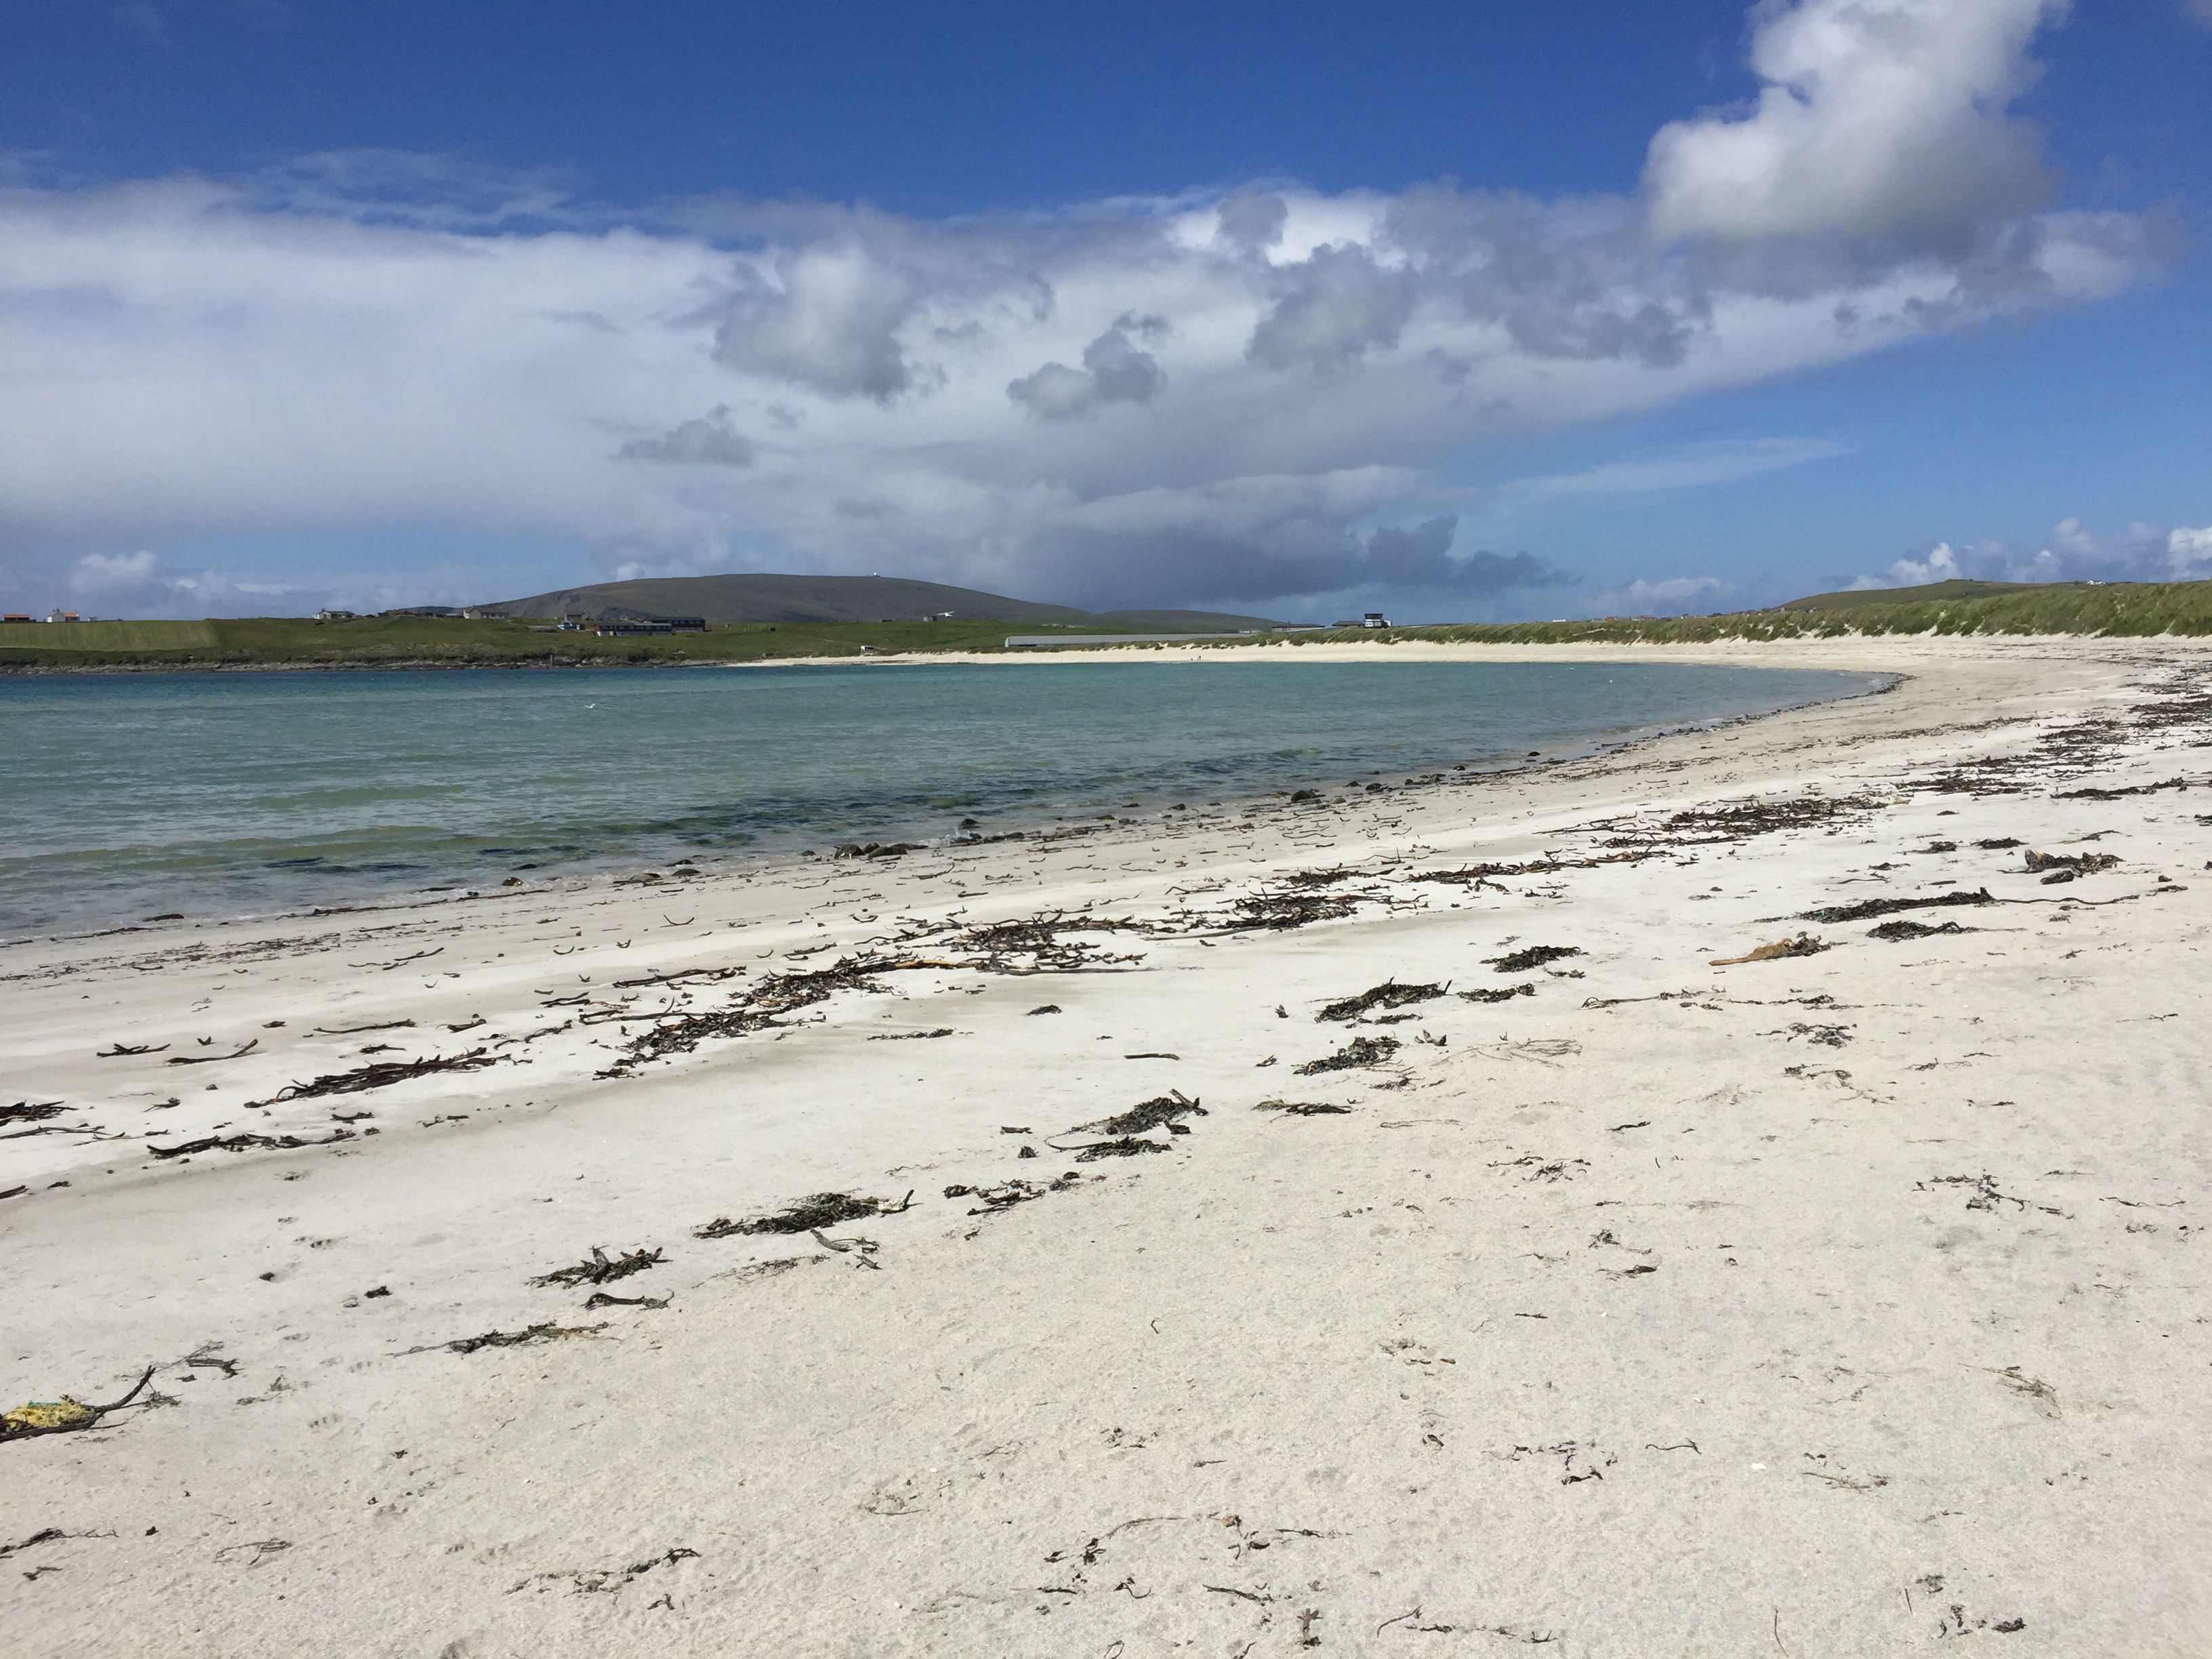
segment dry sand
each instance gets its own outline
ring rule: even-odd
[[[0,1625],[11,1656],[1200,1655],[1899,1655],[1960,1640],[2009,1656],[2212,1652],[2204,988],[2212,653],[2179,642],[1862,641],[1702,649],[1492,653],[1897,669],[1897,690],[1498,779],[1389,786],[1348,800],[1142,810],[1079,836],[491,891],[471,902],[0,946],[8,1100],[63,1108],[0,1123],[7,1322],[0,1404],[149,1391],[89,1429],[0,1443]],[[1994,902],[1901,913],[1966,930],[1892,942],[1806,910],[1987,890]],[[696,1234],[832,1192],[897,1204],[811,1233]],[[285,1085],[382,1063],[475,1054],[490,1065],[285,1101]],[[1115,1157],[1105,1120],[1175,1092],[1204,1106]],[[664,1253],[604,1286],[532,1282],[599,1249]],[[627,1066],[628,1045],[688,1019],[756,1028]],[[1316,1014],[1386,981],[1449,989],[1348,1024]],[[1349,912],[1281,929],[1249,926],[1270,895]],[[2028,852],[2119,860],[2062,885],[2026,869]],[[859,957],[886,964],[846,989],[794,978]],[[1359,1040],[1399,1044],[1364,1066],[1300,1073]],[[1804,932],[1820,954],[1709,966]],[[1505,972],[1486,961],[1534,945],[1579,952]],[[987,924],[1058,914],[1057,932],[977,936]],[[1441,883],[1415,877],[1482,863],[1543,866]]]

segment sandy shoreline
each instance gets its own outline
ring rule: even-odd
[[[91,1429],[0,1445],[9,1647],[27,1654],[797,1654],[1479,1653],[1531,1642],[1563,1655],[1896,1654],[1970,1635],[2006,1654],[2196,1654],[2212,1645],[2205,1438],[2212,1397],[2197,1212],[2207,1204],[2200,994],[2212,837],[2197,819],[2212,653],[2192,642],[1973,639],[1634,647],[1297,647],[1385,659],[1719,661],[1904,673],[1896,690],[1508,777],[1143,821],[876,862],[798,860],[640,884],[556,883],[447,905],[0,948],[9,1102],[0,1169],[12,1315],[0,1400],[114,1400],[153,1364],[150,1394]],[[799,1232],[697,1234],[831,1192],[900,1204],[909,1207]],[[1986,890],[1993,902],[1814,923],[1808,909]],[[1316,1015],[1386,982],[1449,989],[1350,1023]],[[602,1285],[538,1283],[599,1249],[661,1257]],[[1800,932],[1830,946],[1814,956],[1709,966]],[[2026,851],[2119,863],[2047,886]],[[1144,1128],[1109,1120],[1177,1094],[1205,1110]],[[1486,962],[1534,945],[1577,952],[1506,973]],[[1877,920],[1968,930],[1881,940]],[[388,1084],[367,1066],[465,1060]]]

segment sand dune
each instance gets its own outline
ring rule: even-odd
[[[2190,641],[1874,641],[1665,651],[1664,658],[1898,671],[1896,690],[1502,777],[1366,780],[1317,801],[1158,803],[1047,837],[506,890],[416,907],[0,946],[9,1111],[0,1156],[9,1315],[0,1404],[149,1392],[88,1428],[0,1443],[0,1611],[16,1655],[1213,1654],[1897,1655],[1971,1638],[1998,1654],[2200,1654],[2212,1645],[2208,1514],[2204,947],[2212,896],[2212,655]],[[1712,966],[1787,939],[1805,953]]]

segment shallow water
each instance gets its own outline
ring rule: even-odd
[[[495,882],[518,868],[563,869],[948,834],[970,815],[991,832],[1124,806],[1227,801],[1297,787],[1335,787],[1460,764],[1489,767],[1846,695],[1879,684],[1877,676],[1686,665],[1225,662],[865,665],[781,668],[67,676],[0,678],[9,787],[0,793],[0,926],[10,930],[100,925],[165,912],[231,915],[358,902],[393,893]]]

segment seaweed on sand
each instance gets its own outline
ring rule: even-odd
[[[1908,941],[1942,934],[1962,934],[1970,931],[1955,921],[1948,921],[1939,926],[1930,926],[1906,920],[1896,920],[1879,925],[1869,931],[1869,937],[1889,942]]]
[[[1352,1109],[1346,1105],[1321,1103],[1296,1103],[1276,1099],[1258,1102],[1254,1110],[1279,1112],[1287,1115],[1302,1116],[1349,1114]]]
[[[1034,1182],[1016,1179],[994,1186],[980,1188],[962,1184],[949,1185],[944,1190],[945,1198],[973,1197],[981,1207],[969,1210],[970,1216],[996,1213],[1052,1193],[1066,1190],[1079,1184],[1081,1178],[1076,1172],[1069,1171],[1049,1182]]]
[[[1077,1132],[1095,1132],[1112,1136],[1141,1135],[1162,1125],[1174,1126],[1184,1115],[1208,1115],[1198,1099],[1185,1097],[1178,1091],[1172,1091],[1167,1095],[1152,1099],[1103,1121],[1079,1126]]]
[[[477,1070],[498,1063],[506,1057],[492,1054],[487,1048],[478,1048],[454,1056],[435,1056],[416,1060],[376,1062],[346,1073],[320,1075],[307,1083],[292,1083],[266,1102],[248,1102],[253,1107],[289,1101],[365,1091],[424,1075]]]
[[[701,1239],[715,1239],[740,1235],[786,1235],[806,1232],[851,1220],[902,1212],[911,1205],[912,1193],[895,1206],[873,1199],[838,1193],[817,1194],[779,1212],[740,1222],[720,1217],[694,1232]]]
[[[599,1286],[661,1264],[665,1258],[662,1249],[633,1250],[611,1261],[601,1248],[593,1247],[590,1259],[531,1279],[532,1286],[558,1285],[573,1287],[586,1284]]]
[[[1403,984],[1390,980],[1358,995],[1328,1004],[1316,1015],[1316,1021],[1348,1021],[1376,1007],[1395,1009],[1407,1005],[1433,1000],[1444,994],[1446,987],[1439,984]]]
[[[1389,1037],[1360,1036],[1333,1055],[1305,1063],[1294,1068],[1297,1075],[1310,1075],[1378,1064],[1387,1060],[1402,1046],[1398,1040]]]
[[[1536,993],[1533,982],[1525,981],[1516,986],[1492,989],[1480,988],[1455,994],[1462,1000],[1479,1004],[1492,1004],[1507,1001],[1517,996],[1532,996]]]
[[[1537,945],[1498,957],[1483,959],[1499,974],[1522,972],[1542,966],[1551,962],[1585,954],[1579,947]]]
[[[1974,891],[1958,891],[1937,896],[1865,900],[1853,904],[1825,907],[1802,913],[1796,918],[1826,924],[1839,924],[1918,908],[1984,905],[1996,902],[1986,888]]]

